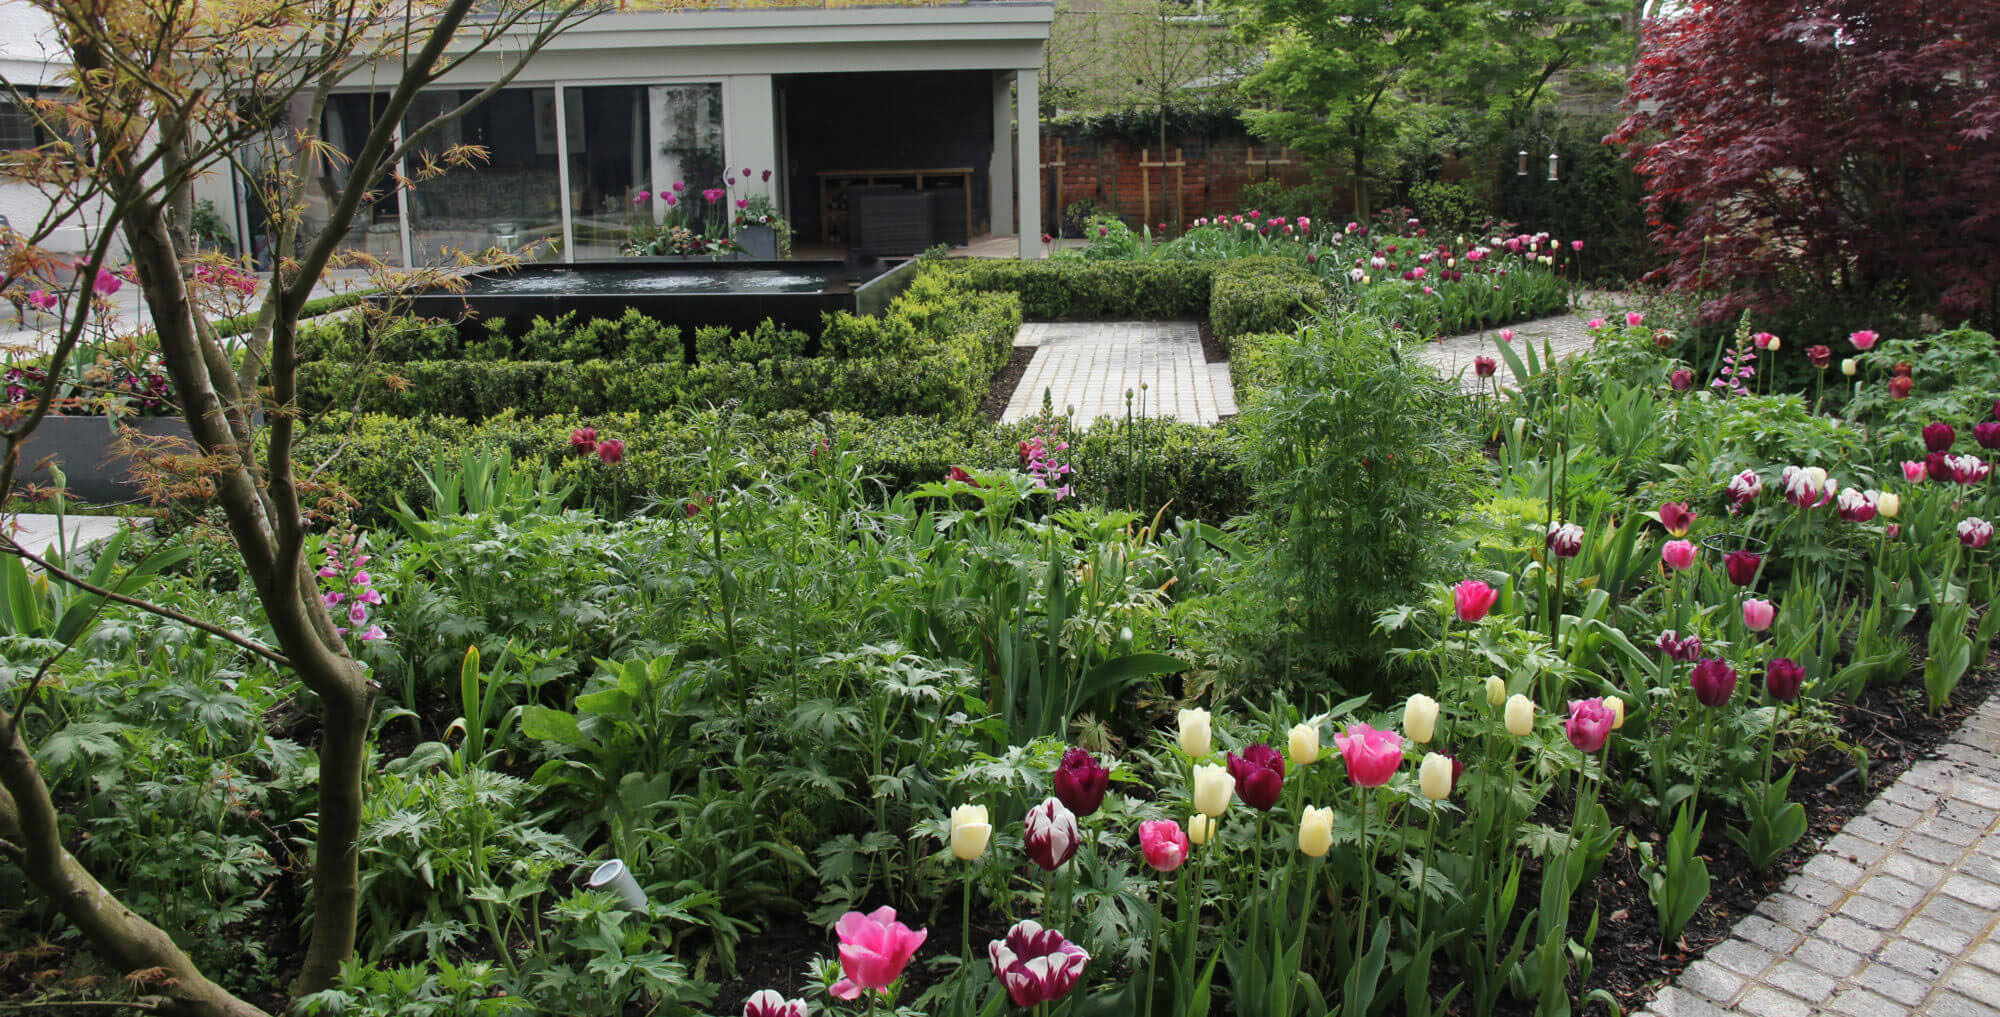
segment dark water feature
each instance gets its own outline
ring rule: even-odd
[[[629,308],[678,328],[691,347],[696,328],[719,325],[746,332],[766,321],[818,337],[824,315],[839,312],[877,314],[904,289],[917,267],[915,262],[858,269],[839,261],[681,262],[625,258],[470,274],[462,292],[430,291],[411,298],[411,312],[424,317],[462,319],[459,330],[469,342],[486,333],[496,320],[508,335],[522,335],[537,317],[553,319],[572,314],[572,322],[622,318]]]

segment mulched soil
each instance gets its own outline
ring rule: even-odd
[[[1209,321],[1205,318],[1199,321],[1200,338],[1205,362],[1210,364],[1227,363],[1230,359],[1228,347],[1214,335]]]
[[[1864,778],[1849,755],[1827,747],[1801,763],[1791,788],[1793,800],[1806,805],[1809,831],[1768,873],[1753,870],[1745,853],[1726,837],[1723,826],[1710,822],[1702,848],[1713,882],[1710,896],[1677,943],[1661,949],[1655,913],[1647,894],[1637,854],[1620,846],[1609,855],[1603,872],[1578,902],[1572,933],[1580,936],[1594,906],[1602,917],[1593,952],[1597,960],[1591,987],[1609,988],[1627,1014],[1640,1007],[1711,946],[1727,938],[1734,925],[1820,851],[1820,846],[1914,763],[1947,743],[1960,723],[1979,708],[2000,682],[2000,653],[1990,653],[1985,667],[1966,675],[1945,712],[1933,717],[1925,708],[1920,668],[1897,684],[1868,689],[1843,719],[1844,739],[1866,749],[1870,763]],[[1647,829],[1644,816],[1616,817],[1633,829]],[[1643,835],[1657,842],[1664,838],[1660,831],[1647,830]]]
[[[999,422],[1035,353],[1035,347],[1017,347],[1012,350],[1009,360],[994,376],[991,389],[980,405],[978,411],[980,418],[990,423]]]

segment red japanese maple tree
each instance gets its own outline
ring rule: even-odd
[[[1614,134],[1648,184],[1647,213],[1667,263],[1648,278],[1674,289],[1707,293],[1703,317],[1717,320],[1746,308],[1770,310],[1828,295],[1904,294],[1907,310],[1932,312],[1950,321],[2000,318],[2000,2],[1980,0],[1694,0],[1681,15],[1650,23],[1627,101],[1628,117]]]

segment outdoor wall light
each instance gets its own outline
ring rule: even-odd
[[[592,890],[606,890],[615,895],[626,909],[643,915],[648,909],[648,898],[622,860],[614,858],[599,865],[593,870],[586,883]]]

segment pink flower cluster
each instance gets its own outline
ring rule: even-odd
[[[1042,488],[1052,491],[1059,502],[1073,494],[1073,486],[1067,479],[1073,472],[1073,468],[1059,457],[1070,449],[1069,443],[1058,440],[1051,446],[1041,432],[1017,444],[1017,452],[1023,469],[1033,477]]]
[[[384,596],[373,587],[372,575],[364,570],[372,556],[360,553],[351,541],[345,544],[328,547],[325,562],[316,574],[322,588],[321,599],[324,606],[347,624],[343,626],[337,625],[335,631],[344,637],[353,631],[359,641],[368,642],[386,639],[386,633],[379,624],[370,623],[370,608],[384,604]],[[349,551],[345,558],[341,553],[343,545]]]

